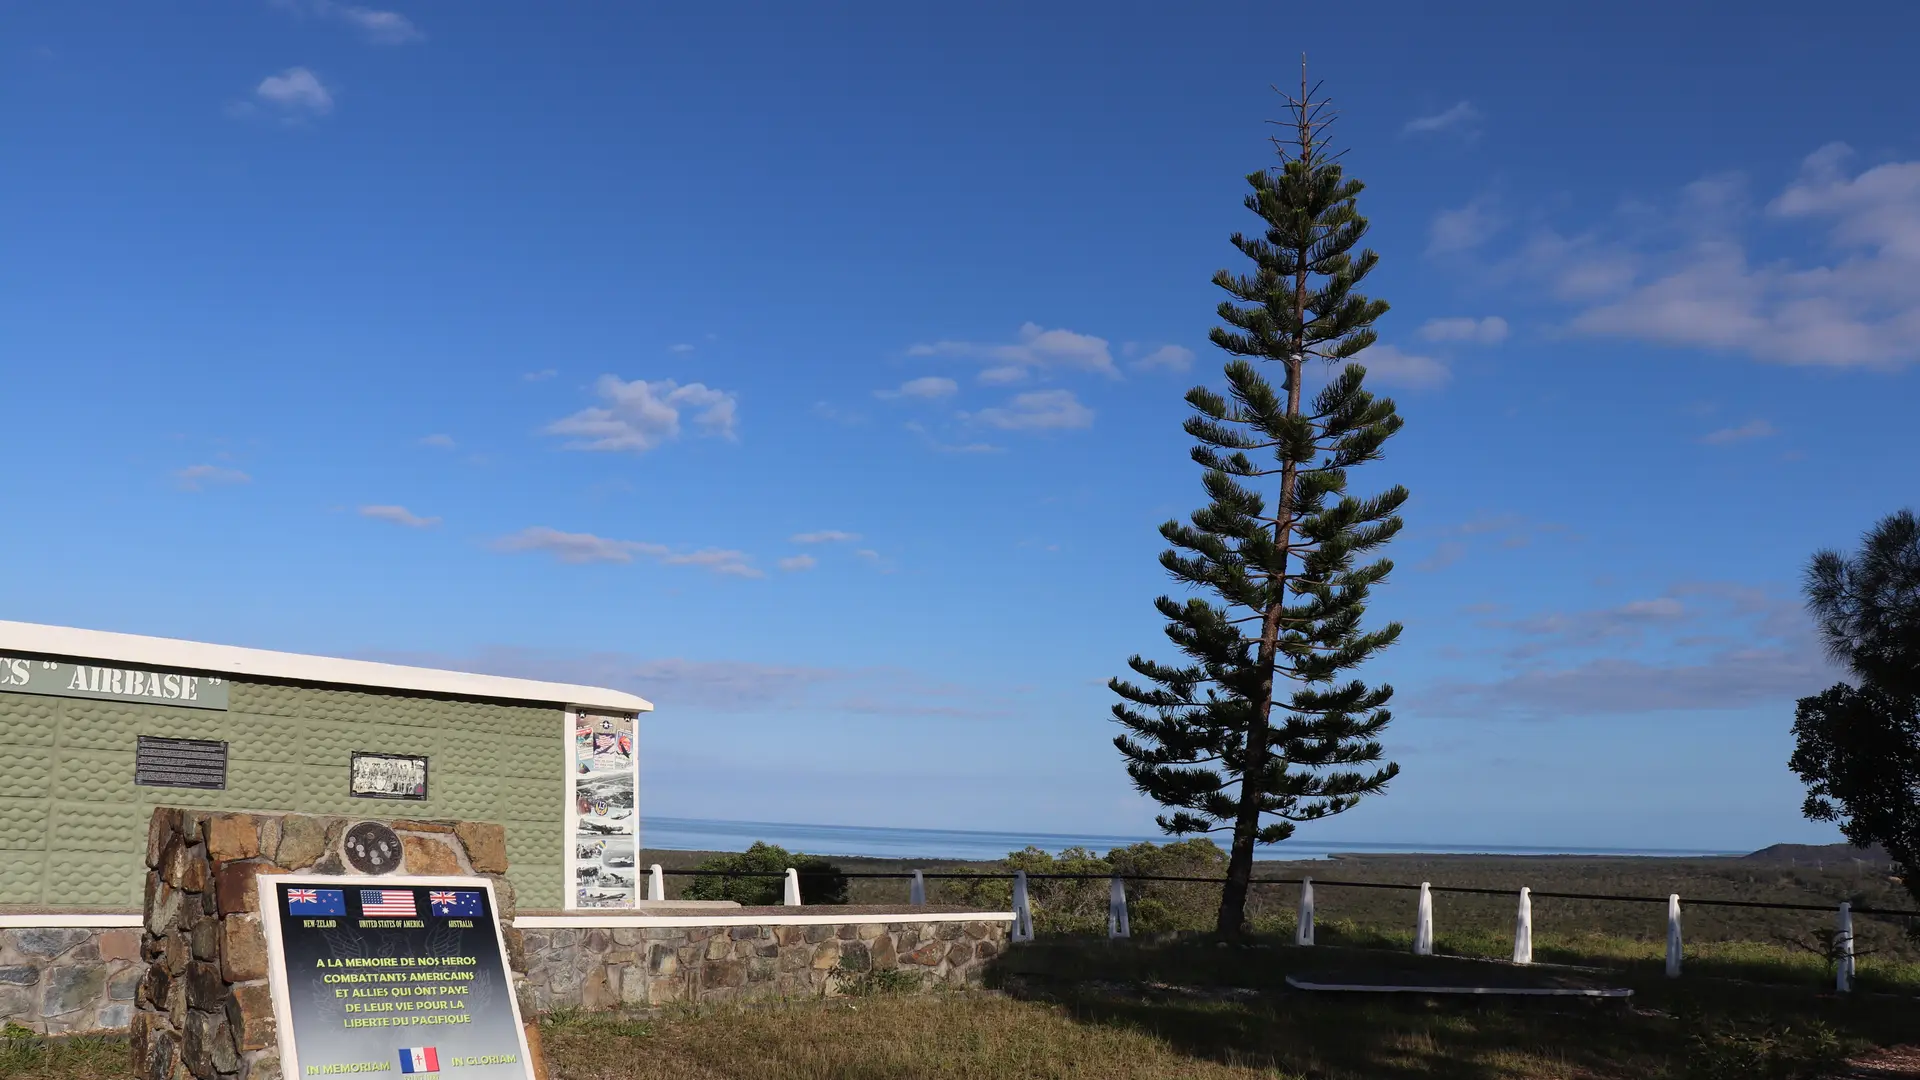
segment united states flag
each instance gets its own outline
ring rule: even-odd
[[[417,914],[414,891],[410,890],[394,890],[361,889],[359,895],[362,916],[413,916]]]

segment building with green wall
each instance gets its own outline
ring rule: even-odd
[[[146,828],[156,805],[370,817],[493,821],[506,825],[511,878],[522,909],[572,907],[569,863],[577,822],[572,773],[576,744],[587,718],[612,718],[630,733],[648,701],[617,690],[0,621],[0,908],[53,910],[138,910],[142,897]],[[629,789],[627,806],[637,846],[637,790]]]

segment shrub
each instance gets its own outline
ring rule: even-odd
[[[701,862],[695,869],[729,875],[696,877],[683,894],[689,900],[729,900],[750,906],[778,905],[783,901],[785,869],[792,868],[798,871],[802,902],[808,904],[846,904],[848,895],[848,880],[838,867],[820,857],[788,852],[781,847],[756,841],[746,852],[718,856]]]

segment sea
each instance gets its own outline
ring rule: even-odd
[[[910,828],[650,817],[641,821],[642,845],[651,850],[737,851],[761,840],[796,852],[823,856],[992,860],[1031,846],[1055,854],[1076,846],[1102,854],[1111,849],[1144,841],[1167,843],[1168,836]],[[1463,845],[1297,839],[1259,850],[1259,859],[1319,859],[1341,854],[1454,854],[1682,857],[1731,856],[1745,852],[1687,849],[1549,846]]]

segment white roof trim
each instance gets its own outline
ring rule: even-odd
[[[331,658],[118,633],[0,620],[0,650],[32,653],[295,682],[405,690],[462,697],[546,702],[632,712],[652,711],[653,705],[642,697],[611,689],[405,666],[368,661]]]

